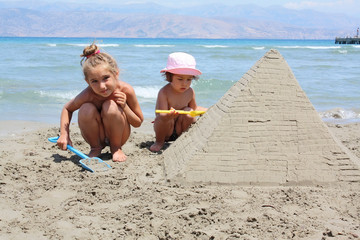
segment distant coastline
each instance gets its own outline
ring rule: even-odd
[[[153,38],[131,37],[94,37],[90,36],[80,37],[71,37],[73,36],[66,37],[44,36],[46,37],[38,36],[4,36],[0,35],[0,38],[7,39],[5,38],[14,39],[51,39],[55,40],[56,39],[64,39],[85,40],[87,39],[91,41],[95,40],[95,41],[103,39],[112,39],[135,40],[140,40],[138,41],[145,40],[162,40],[166,41],[173,40],[209,40],[218,41],[216,40],[225,41],[227,40],[232,41],[236,40],[247,41],[261,40],[276,41],[333,41],[333,39],[332,38],[324,39],[294,39],[278,38],[280,39],[272,38],[169,38],[165,37],[157,38]]]
[[[270,7],[264,8],[256,6],[239,5],[231,8],[221,5],[217,7],[207,5],[198,7],[197,9],[184,9],[180,12],[175,10],[156,5],[137,4],[124,6],[117,9],[97,10],[92,9],[70,10],[60,5],[55,9],[37,9],[35,5],[32,9],[18,8],[0,8],[0,22],[4,23],[0,29],[0,36],[13,37],[59,37],[82,38],[138,38],[149,39],[154,38],[159,39],[163,38],[170,39],[292,39],[296,40],[303,39],[311,39],[326,40],[331,39],[335,36],[346,36],[355,27],[351,23],[357,23],[360,19],[344,15],[340,18],[331,14],[286,9],[281,7],[272,8]],[[311,20],[318,19],[318,21]]]

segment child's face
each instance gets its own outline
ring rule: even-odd
[[[106,64],[102,64],[90,69],[89,69],[86,80],[89,85],[96,94],[101,96],[104,97],[108,97],[112,94],[116,87],[116,83],[118,78],[118,72],[116,75],[112,72],[111,72]]]
[[[193,76],[191,75],[183,75],[175,74],[172,76],[172,80],[170,83],[173,89],[178,92],[184,92],[190,88],[193,78]]]

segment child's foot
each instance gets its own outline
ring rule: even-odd
[[[125,161],[127,157],[121,149],[118,149],[118,150],[114,152],[112,158],[113,156],[113,162],[121,162]]]
[[[151,147],[150,145],[150,150],[153,152],[157,152],[161,150],[164,144],[164,143],[159,142],[155,142]]]
[[[91,150],[88,155],[90,157],[97,157],[101,154],[102,148],[103,147],[98,147],[96,148],[91,148]]]

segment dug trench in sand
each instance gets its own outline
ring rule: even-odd
[[[285,60],[277,50],[270,50],[213,106],[201,117],[197,123],[170,146],[164,153],[165,170],[167,178],[187,182],[199,182],[254,185],[293,185],[326,184],[344,182],[360,182],[359,159],[347,153],[332,136],[297,81]]]

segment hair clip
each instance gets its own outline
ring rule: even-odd
[[[96,51],[96,52],[91,54],[85,57],[87,58],[87,59],[94,55],[98,54],[99,52],[100,54],[100,50]]]

